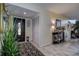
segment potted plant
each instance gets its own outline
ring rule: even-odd
[[[2,53],[1,52],[2,56],[18,56],[19,54],[18,46],[17,45],[15,40],[16,36],[12,30],[8,30],[8,31],[4,33],[4,39],[2,43],[2,49],[1,51]]]

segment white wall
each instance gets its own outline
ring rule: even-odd
[[[38,40],[39,36],[39,17],[38,16],[32,19],[32,36],[33,42],[37,44],[38,46],[39,44],[39,38]]]
[[[29,41],[32,41],[32,19],[30,18],[26,18],[25,20],[25,41],[27,41],[27,38],[26,37],[29,36]],[[30,20],[30,26],[28,27],[27,25],[27,21]]]
[[[39,42],[40,43],[36,42],[40,45],[38,46],[45,46],[52,43],[52,35],[50,31],[50,18],[47,12],[49,11],[47,11],[41,7],[37,5],[33,4],[24,4],[20,3],[22,4],[12,4],[14,5],[26,8],[27,9],[31,9],[29,10],[35,11],[39,13],[38,16],[39,14],[39,31],[38,29],[39,33],[36,33],[35,36],[37,34],[38,36],[38,38],[37,38]]]
[[[52,35],[50,29],[51,24],[50,19],[50,18],[47,12],[42,12],[44,13],[40,13],[40,15],[39,20],[40,18],[39,25],[40,23],[39,28],[39,38],[40,40],[39,39],[40,45],[41,46],[45,46],[51,44],[52,44]]]

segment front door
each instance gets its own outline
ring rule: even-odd
[[[14,31],[16,31],[16,35],[17,33],[16,38],[16,39],[18,42],[22,42],[25,41],[25,19],[18,18],[14,18]]]

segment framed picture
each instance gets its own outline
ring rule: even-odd
[[[56,27],[58,27],[56,28],[61,27],[61,20],[57,19],[56,20]]]

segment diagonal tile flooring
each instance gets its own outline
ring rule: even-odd
[[[36,47],[29,42],[26,42],[18,44],[19,49],[21,57],[22,56],[44,56],[44,54],[39,51]]]
[[[32,43],[34,45],[45,55],[48,56],[79,56],[79,40],[70,40],[72,41],[62,43],[60,44],[53,44],[43,47],[38,47],[36,44]]]

